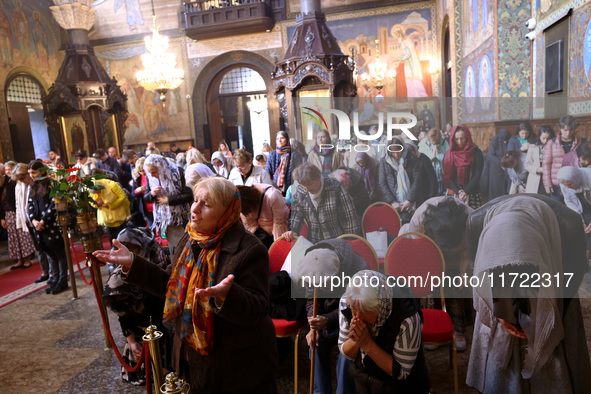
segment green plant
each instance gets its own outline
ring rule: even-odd
[[[95,209],[89,203],[96,203],[90,196],[90,190],[94,191],[104,189],[104,186],[94,184],[95,180],[107,178],[107,175],[101,174],[96,174],[92,176],[87,175],[83,176],[81,170],[76,168],[69,169],[44,167],[39,170],[42,172],[46,172],[47,176],[35,179],[40,180],[48,179],[50,183],[50,198],[65,201],[69,203],[73,203],[78,214],[85,215],[95,212]]]

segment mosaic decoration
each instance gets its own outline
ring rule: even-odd
[[[536,36],[534,43],[533,75],[534,95],[534,118],[540,118],[544,117],[544,99],[545,94],[544,90],[545,84],[545,38],[543,32]]]
[[[531,46],[531,42],[523,38],[528,31],[525,23],[531,16],[531,6],[529,2],[524,0],[500,0],[498,7],[498,42],[503,43],[502,48],[499,48],[499,66],[498,70],[499,84],[499,92],[500,118],[504,120],[515,119],[526,119],[531,117],[531,101],[522,98],[531,97]]]
[[[462,0],[454,0],[454,11],[453,34],[454,45],[452,45],[454,54],[451,58],[455,58],[455,85],[456,97],[463,97],[463,89],[462,72],[463,61],[461,47],[462,49],[461,6]],[[463,122],[463,100],[454,100],[453,106],[458,118],[454,118],[454,123]]]

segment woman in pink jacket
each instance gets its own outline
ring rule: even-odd
[[[576,136],[576,129],[580,123],[572,116],[568,115],[561,118],[558,123],[559,131],[555,139],[550,140],[544,150],[543,163],[543,180],[545,191],[553,198],[562,202],[562,195],[557,178],[558,171],[564,166],[570,166],[579,167],[578,155],[577,150],[580,149],[585,139]]]

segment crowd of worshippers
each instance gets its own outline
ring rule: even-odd
[[[281,355],[271,318],[308,319],[307,346],[315,349],[314,386],[315,393],[383,393],[389,392],[430,393],[431,387],[423,349],[434,349],[422,344],[422,305],[409,288],[389,288],[385,274],[369,270],[369,266],[340,235],[362,234],[361,217],[372,202],[385,202],[398,211],[406,231],[425,233],[437,243],[445,257],[446,273],[465,274],[497,273],[521,265],[552,274],[573,273],[569,289],[548,289],[539,300],[533,290],[474,292],[469,288],[455,288],[446,293],[447,310],[451,316],[458,351],[466,349],[466,330],[474,330],[466,383],[481,392],[591,392],[591,369],[579,301],[574,295],[589,267],[586,251],[591,250],[591,184],[591,147],[576,135],[577,120],[569,115],[560,119],[557,132],[544,125],[536,136],[528,123],[520,124],[514,135],[501,129],[484,154],[474,143],[468,127],[459,125],[442,132],[434,128],[418,136],[418,142],[401,136],[367,142],[365,152],[335,149],[336,142],[327,130],[320,130],[309,148],[283,131],[277,131],[274,150],[267,142],[255,156],[243,148],[231,152],[224,140],[209,160],[195,147],[183,152],[175,146],[163,154],[150,142],[144,154],[125,149],[120,159],[115,148],[97,151],[91,156],[78,151],[76,167],[86,174],[108,174],[95,196],[98,224],[107,229],[113,248],[95,253],[98,259],[113,264],[103,297],[105,304],[117,314],[125,339],[124,359],[133,364],[141,354],[143,329],[152,320],[165,335],[161,345],[164,365],[190,382],[193,393],[223,392],[276,393],[276,364]],[[35,161],[6,167],[2,182],[2,226],[8,229],[10,255],[19,262],[11,268],[28,268],[32,253],[38,252],[43,274],[37,281],[50,280],[49,294],[67,290],[65,254],[52,240],[61,237],[47,183],[41,180],[43,167],[60,165],[60,157],[50,151],[50,162]],[[287,298],[290,305],[280,305],[277,296],[293,283],[290,271],[269,275],[269,247],[280,238],[307,242],[299,273],[373,277],[384,286],[352,287],[317,299],[314,317],[313,289],[304,286],[300,299]],[[145,373],[122,371],[122,377],[133,384],[145,384]],[[391,150],[377,148],[379,144],[405,148]],[[336,388],[331,376],[336,372]]]

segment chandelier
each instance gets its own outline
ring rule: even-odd
[[[156,17],[154,13],[153,0],[152,1],[153,20],[152,35],[145,37],[145,45],[148,52],[141,56],[144,69],[136,73],[136,77],[139,84],[146,89],[160,93],[160,100],[165,101],[165,94],[169,91],[175,89],[181,85],[184,75],[183,69],[175,69],[176,63],[175,55],[170,53],[166,53],[169,47],[169,37],[159,34],[159,28],[156,23]]]
[[[368,68],[369,72],[361,73],[361,78],[363,82],[378,90],[378,95],[375,97],[381,97],[381,91],[389,80],[395,78],[396,74],[395,70],[388,70],[388,64],[380,60],[379,45],[379,40],[375,39],[376,49],[376,59],[372,62],[368,64]]]
[[[266,98],[264,94],[259,94],[257,95],[247,95],[251,99],[246,103],[249,111],[252,111],[257,113],[258,114],[262,113],[263,111],[267,110],[268,106],[267,98]]]

